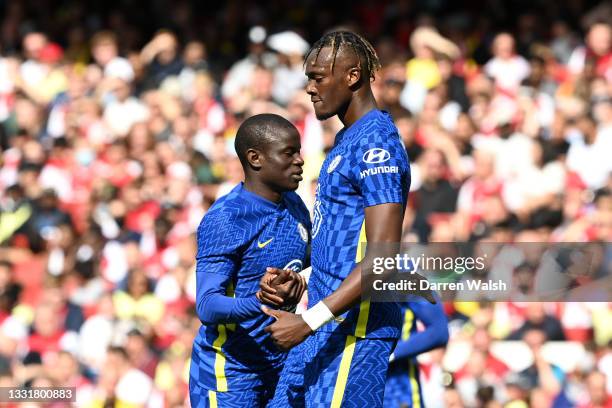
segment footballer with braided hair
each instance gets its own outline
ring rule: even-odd
[[[324,35],[307,54],[304,65],[307,78],[306,92],[310,95],[317,118],[323,120],[337,115],[344,125],[336,136],[334,145],[323,163],[318,180],[312,232],[311,273],[308,288],[308,310],[300,315],[265,308],[266,313],[276,318],[276,322],[266,329],[278,347],[287,350],[301,343],[298,356],[291,353],[278,387],[273,403],[284,400],[286,405],[297,406],[304,402],[307,407],[382,407],[389,356],[400,334],[402,319],[399,304],[370,302],[366,293],[362,293],[362,266],[366,272],[373,256],[369,245],[363,257],[362,246],[365,242],[382,243],[398,243],[410,184],[410,171],[408,158],[390,114],[378,109],[370,85],[380,64],[373,46],[358,34],[348,31],[335,31]],[[302,388],[305,397],[302,402],[295,395],[300,391],[298,377],[303,371]]]
[[[376,52],[370,43],[358,34],[348,31],[334,31],[325,35],[315,43],[305,56],[306,61],[313,53],[316,60],[322,49],[326,47],[331,48],[332,59],[331,66],[332,71],[334,70],[336,58],[341,46],[348,47],[358,56],[362,65],[364,77],[367,77],[373,80],[377,70],[381,67]]]

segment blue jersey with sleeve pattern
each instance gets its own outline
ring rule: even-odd
[[[312,255],[312,272],[308,286],[309,305],[313,305],[333,293],[350,273],[361,258],[360,244],[365,242],[365,208],[387,203],[401,203],[405,208],[410,184],[409,160],[392,119],[388,113],[373,109],[349,127],[343,129],[337,134],[334,146],[325,159],[319,176],[314,209]],[[372,303],[365,301],[344,314],[342,323],[330,322],[319,329],[369,338],[391,338],[399,336],[401,317],[399,305],[395,303]]]
[[[448,323],[440,298],[435,305],[423,300],[402,303],[403,324],[401,336],[392,355],[393,360],[389,365],[385,387],[383,406],[395,407],[404,406],[411,408],[420,408],[424,407],[422,390],[420,382],[419,367],[417,360],[418,355],[429,351],[435,348],[445,346],[449,338]],[[419,332],[417,324],[419,320],[425,329]]]
[[[258,386],[273,370],[279,370],[287,354],[279,352],[263,329],[272,323],[272,319],[260,312],[254,315],[226,316],[212,320],[200,304],[201,293],[206,287],[204,279],[218,275],[226,296],[243,299],[254,298],[259,288],[259,282],[267,267],[290,269],[299,272],[304,266],[311,224],[308,211],[299,196],[293,192],[284,193],[279,205],[248,191],[241,183],[227,195],[216,201],[201,222],[197,234],[196,278],[198,303],[196,307],[201,320],[205,320],[194,341],[189,379],[205,389],[221,392],[245,389]]]

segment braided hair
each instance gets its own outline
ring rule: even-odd
[[[313,52],[316,60],[321,50],[326,47],[331,47],[333,58],[331,69],[333,70],[337,54],[342,46],[350,47],[357,56],[359,60],[361,69],[363,74],[373,80],[376,72],[381,66],[376,52],[371,44],[361,36],[351,31],[334,31],[326,34],[315,43],[305,56],[305,62]]]

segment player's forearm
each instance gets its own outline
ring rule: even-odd
[[[378,257],[393,257],[399,249],[399,241],[401,237],[401,228],[403,216],[403,208],[401,204],[393,203],[387,203],[365,208],[365,233],[367,242],[377,243],[376,251],[367,249],[364,258],[353,269],[336,290],[322,301],[322,305],[314,305],[310,308],[318,307],[321,313],[305,314],[304,318],[313,331],[332,318],[340,315],[370,296],[371,292],[362,289],[371,287],[375,277],[379,279],[387,279],[395,270],[387,270],[377,275],[372,274],[373,258]]]
[[[429,326],[424,331],[413,334],[408,340],[398,342],[398,343],[393,353],[395,359],[415,357],[420,354],[445,345],[448,341],[448,330],[445,323],[444,325]]]
[[[381,274],[374,274],[372,270],[374,256],[393,257],[398,249],[398,245],[387,241],[380,242],[387,242],[385,246],[379,246],[375,255],[372,251],[367,250],[362,261],[357,263],[349,275],[345,278],[336,291],[323,300],[333,314],[337,316],[345,312],[365,299],[371,297],[371,292],[363,288],[371,288],[375,279],[379,279],[386,280],[396,271],[392,269],[383,271]]]
[[[362,286],[361,282],[362,278],[361,273],[361,265],[358,263],[351,273],[344,280],[335,292],[334,292],[323,300],[325,304],[333,314],[334,316],[338,316],[345,312],[360,302],[362,295]]]
[[[261,314],[261,304],[255,296],[244,298],[231,298],[218,293],[214,293],[204,297],[197,305],[197,311],[199,319],[205,324],[239,323],[257,316]]]
[[[374,274],[372,270],[374,256],[392,257],[398,250],[398,245],[388,241],[385,246],[379,246],[375,255],[372,251],[367,250],[362,261],[358,263],[340,285],[336,291],[323,300],[333,314],[337,316],[345,312],[365,299],[371,297],[371,291],[364,291],[364,288],[371,288],[375,279],[379,279],[386,280],[396,271],[392,269],[383,271],[381,274]]]
[[[215,273],[197,272],[197,278],[196,310],[199,318],[205,324],[238,323],[261,314],[261,304],[255,295],[243,298],[237,298],[226,296],[228,284],[230,283],[230,276]],[[204,266],[200,265],[204,270]]]
[[[345,278],[336,291],[303,313],[302,317],[304,321],[313,332],[326,323],[357,305],[362,299],[370,294],[362,292],[362,287],[369,284],[363,281],[362,267],[368,268],[369,262],[363,262],[357,264],[350,274]],[[371,279],[367,273],[365,279]]]

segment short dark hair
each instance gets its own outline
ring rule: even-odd
[[[117,46],[118,42],[117,35],[113,32],[109,30],[104,30],[98,32],[94,34],[91,40],[91,46],[94,48],[101,45],[113,45]]]
[[[120,346],[109,346],[107,350],[107,354],[114,354],[120,357],[124,360],[127,361],[129,360],[129,356],[127,352],[124,347]]]
[[[373,79],[377,70],[381,67],[378,57],[374,48],[368,41],[361,36],[351,31],[334,31],[326,34],[317,41],[308,52],[305,57],[305,62],[311,54],[315,53],[315,60],[323,47],[331,47],[333,55],[332,68],[333,70],[337,54],[342,46],[346,46],[352,49],[357,56],[359,60],[363,74],[369,78]]]
[[[294,128],[293,124],[286,119],[276,114],[265,113],[252,116],[247,119],[242,123],[237,132],[234,145],[237,155],[244,168],[247,164],[246,153],[248,149],[261,149],[264,145],[274,141],[274,130],[279,129],[290,129]]]

